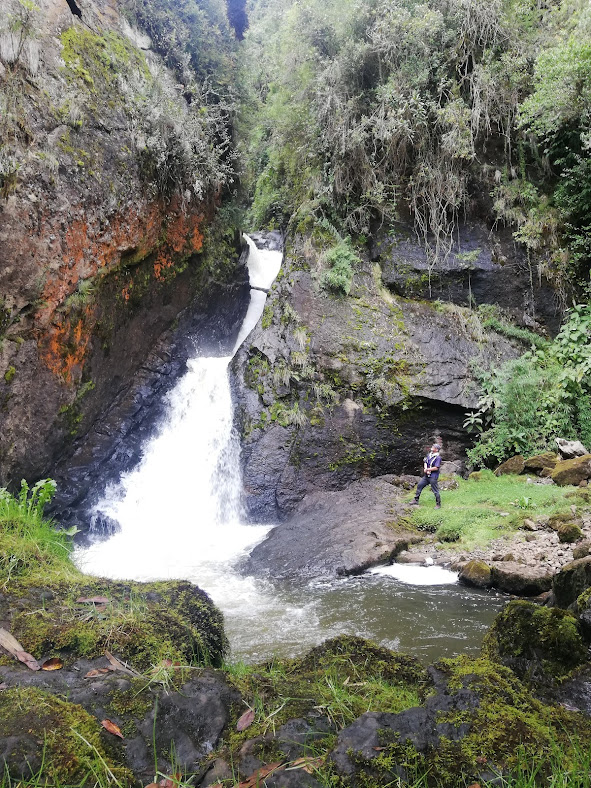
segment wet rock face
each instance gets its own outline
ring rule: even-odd
[[[449,301],[464,306],[472,304],[496,304],[510,311],[518,322],[525,326],[533,327],[537,322],[549,328],[554,333],[558,330],[560,317],[552,287],[544,280],[533,277],[525,254],[518,249],[509,233],[493,231],[483,223],[460,223],[450,255],[431,268],[423,246],[411,228],[401,229],[395,237],[380,237],[374,244],[372,255],[381,264],[384,284],[398,295],[408,298]]]
[[[72,435],[80,434],[122,389],[145,360],[155,341],[198,294],[206,304],[212,279],[206,236],[216,208],[216,196],[205,188],[201,195],[165,192],[151,179],[149,161],[140,154],[143,119],[136,114],[140,102],[160,78],[180,118],[186,110],[185,99],[174,91],[174,79],[150,48],[150,41],[131,30],[115,2],[84,2],[82,22],[73,15],[65,2],[40,1],[32,12],[35,51],[39,53],[38,67],[28,61],[9,64],[0,73],[0,91],[5,95],[17,89],[20,121],[7,134],[17,167],[13,180],[0,179],[0,366],[0,485],[44,474]],[[217,262],[216,281],[231,281],[237,267]],[[2,9],[23,12],[19,3],[7,0]]]
[[[380,562],[386,562],[419,537],[392,526],[405,509],[400,500],[400,491],[380,478],[354,482],[344,491],[318,491],[309,493],[289,518],[274,529],[265,540],[254,548],[245,565],[245,570],[257,576],[268,575],[275,580],[292,580],[329,579],[358,573]]]
[[[279,279],[272,288],[261,322],[234,360],[235,391],[243,440],[244,487],[251,516],[268,520],[291,513],[306,493],[319,489],[341,489],[359,478],[394,473],[419,473],[423,457],[435,438],[442,443],[444,460],[461,460],[470,437],[462,427],[466,410],[475,406],[479,395],[471,373],[474,362],[486,369],[519,352],[507,339],[485,329],[475,314],[454,305],[433,305],[393,299],[384,288],[377,269],[365,262],[358,268],[349,297],[335,297],[318,289],[318,254],[310,251],[303,238],[291,243]]]

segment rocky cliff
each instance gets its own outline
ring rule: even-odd
[[[288,241],[283,271],[272,289],[261,323],[238,355],[234,365],[244,446],[244,484],[250,509],[254,516],[270,518],[288,515],[309,491],[342,489],[359,478],[391,473],[417,473],[426,446],[436,438],[443,442],[445,459],[461,460],[470,437],[462,427],[466,410],[475,407],[479,396],[478,375],[523,352],[529,346],[527,330],[518,341],[513,322],[543,332],[543,326],[555,327],[556,314],[551,287],[532,277],[527,261],[508,238],[490,232],[481,222],[463,225],[461,237],[444,266],[430,272],[424,250],[409,229],[390,237],[376,237],[363,261],[359,258],[349,294],[332,294],[326,286],[326,239],[295,235]],[[504,319],[486,319],[492,310]]]
[[[204,309],[223,288],[239,279],[234,230],[213,224],[224,184],[231,179],[230,112],[218,95],[213,104],[188,58],[173,70],[162,46],[133,27],[135,5],[102,0],[25,3],[2,0],[0,31],[0,351],[0,484],[44,474],[72,437],[85,431],[103,407],[124,389],[160,335],[197,296]],[[232,38],[222,5],[223,18],[209,20],[228,47]],[[177,42],[177,60],[183,60],[182,42]]]

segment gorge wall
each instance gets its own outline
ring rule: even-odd
[[[463,426],[467,410],[476,407],[480,394],[478,375],[525,351],[529,342],[512,339],[510,323],[486,321],[487,309],[501,309],[518,323],[543,331],[556,325],[557,313],[553,291],[545,282],[532,280],[526,258],[503,235],[489,232],[483,223],[473,222],[462,227],[462,246],[436,269],[429,284],[424,249],[410,230],[391,237],[376,238],[357,265],[349,293],[337,295],[322,285],[328,264],[313,236],[293,235],[288,240],[283,270],[270,293],[261,323],[235,358],[234,369],[244,447],[244,485],[252,516],[270,519],[290,514],[308,492],[341,489],[361,478],[393,473],[418,473],[425,448],[437,438],[444,445],[444,458],[463,464],[470,437]]]
[[[3,23],[0,38],[0,371],[0,485],[45,474],[56,457],[129,382],[161,334],[197,296],[205,309],[226,287],[240,287],[244,276],[238,273],[239,242],[230,222],[214,224],[223,186],[231,179],[231,151],[226,143],[230,132],[231,107],[209,106],[193,62],[176,40],[178,63],[173,63],[157,37],[154,42],[133,25],[150,4],[117,3],[112,0],[87,0],[79,4],[41,0],[37,5],[1,0]],[[205,17],[199,33],[216,30],[218,51],[231,48],[233,39],[223,6]]]

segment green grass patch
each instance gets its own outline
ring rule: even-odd
[[[394,653],[360,638],[343,636],[326,642],[299,659],[272,661],[263,665],[245,665],[241,663],[225,666],[230,680],[241,693],[247,705],[255,711],[255,722],[243,733],[231,733],[229,745],[233,750],[245,739],[273,731],[288,720],[305,716],[311,712],[329,720],[334,730],[341,730],[366,711],[380,711],[396,713],[421,704],[428,681],[426,671],[416,658]],[[246,706],[236,712],[242,715]]]
[[[20,491],[17,495],[13,495],[4,488],[0,488],[0,588],[6,590],[13,582],[25,580],[45,584],[56,578],[72,580],[81,576],[70,561],[72,531],[67,532],[57,530],[53,522],[43,516],[44,507],[52,499],[55,489],[55,483],[50,479],[38,481],[31,490],[23,479]]]
[[[514,531],[521,526],[525,518],[535,518],[540,515],[552,515],[570,510],[572,504],[584,505],[584,498],[566,498],[568,493],[576,492],[579,488],[550,485],[527,484],[525,476],[506,475],[498,477],[488,470],[479,471],[476,479],[459,479],[457,489],[442,492],[442,509],[434,510],[434,501],[428,488],[423,492],[419,506],[410,514],[409,521],[417,530],[433,534],[442,541],[462,549],[471,549],[485,545],[494,539]]]

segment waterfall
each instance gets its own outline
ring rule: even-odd
[[[235,604],[237,597],[246,605],[257,592],[252,582],[232,571],[232,566],[266,535],[271,525],[246,525],[241,506],[240,445],[234,426],[228,367],[233,355],[257,323],[265,305],[267,291],[280,270],[282,254],[276,251],[259,250],[251,239],[247,238],[250,249],[248,263],[251,288],[251,300],[231,357],[190,358],[187,371],[168,396],[166,415],[156,434],[144,448],[141,463],[108,489],[93,510],[118,523],[119,529],[109,538],[76,551],[75,561],[87,573],[118,579],[148,580],[180,578],[190,579],[209,592],[217,603],[226,608]]]

